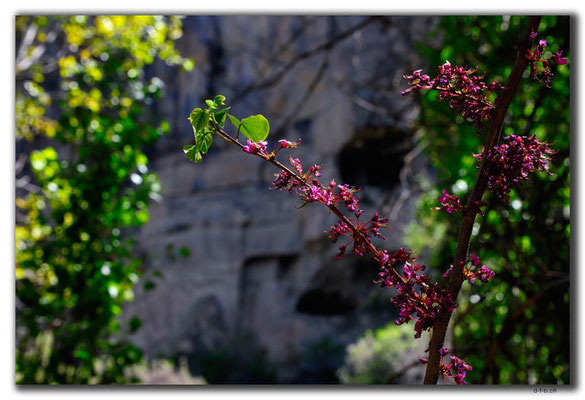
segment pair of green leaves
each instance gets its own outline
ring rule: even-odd
[[[221,95],[217,95],[213,100],[205,100],[208,107],[207,111],[196,107],[191,113],[189,119],[193,128],[195,139],[195,145],[187,145],[183,147],[184,152],[191,161],[199,164],[202,160],[202,155],[207,153],[212,143],[214,130],[213,124],[223,128],[226,120],[226,116],[230,118],[231,123],[245,136],[253,142],[257,142],[265,140],[269,132],[269,122],[263,115],[256,115],[245,118],[240,121],[232,115],[227,114],[230,107],[220,108],[225,105],[225,97]]]

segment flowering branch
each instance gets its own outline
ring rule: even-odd
[[[449,280],[446,286],[455,299],[458,294],[465,277],[464,270],[464,261],[467,257],[472,230],[477,213],[477,206],[481,201],[490,177],[490,161],[488,157],[483,157],[478,176],[470,197],[463,212],[463,218],[460,226],[452,272],[449,275]],[[532,34],[537,31],[541,17],[535,16],[529,19],[528,28],[524,40],[520,43],[515,63],[508,79],[506,87],[496,100],[495,109],[492,115],[489,130],[485,142],[484,149],[491,149],[499,142],[505,115],[518,87],[523,72],[527,66],[529,61],[525,56],[530,47]],[[452,312],[447,312],[438,318],[433,325],[433,333],[429,348],[429,356],[424,380],[424,384],[436,384],[441,371],[441,352]]]
[[[439,68],[439,74],[433,79],[417,70],[407,77],[410,87],[401,93],[406,94],[414,90],[437,90],[440,99],[449,101],[450,107],[472,121],[480,133],[485,119],[490,122],[484,150],[474,156],[480,163],[478,177],[465,207],[458,196],[449,194],[444,190],[438,199],[441,206],[433,209],[462,214],[454,262],[443,275],[442,283],[433,282],[424,272],[427,266],[417,263],[413,251],[402,249],[392,252],[377,248],[371,240],[375,237],[386,239],[380,232],[388,220],[376,213],[366,222],[359,219],[363,213],[356,194],[359,190],[347,185],[338,185],[333,179],[326,185],[319,181],[321,165],[313,165],[306,171],[298,158],[289,157],[290,167],[275,159],[281,150],[295,148],[301,143],[281,140],[269,152],[266,140],[269,130],[269,122],[261,115],[254,115],[240,120],[229,114],[222,95],[206,101],[209,109],[194,108],[189,118],[193,127],[196,144],[183,147],[187,157],[198,164],[213,142],[214,135],[250,154],[269,162],[280,170],[273,181],[271,189],[287,191],[298,196],[303,203],[300,207],[316,202],[325,205],[339,220],[326,232],[334,243],[341,239],[349,240],[339,246],[338,258],[342,258],[351,244],[354,253],[360,256],[370,254],[378,262],[380,270],[375,281],[383,287],[396,289],[396,294],[390,301],[399,308],[398,325],[414,321],[415,338],[419,338],[424,331],[432,331],[428,358],[420,358],[427,366],[424,384],[436,384],[439,374],[459,384],[465,384],[465,374],[473,368],[455,355],[449,355],[450,364],[443,361],[448,351],[443,345],[451,314],[457,306],[456,300],[463,281],[487,283],[495,274],[487,265],[483,265],[476,254],[467,257],[472,229],[477,214],[484,215],[482,208],[486,203],[481,199],[487,186],[506,202],[511,187],[526,179],[531,172],[548,172],[548,162],[554,151],[534,137],[507,136],[504,144],[498,145],[505,115],[518,86],[523,72],[530,62],[533,77],[548,86],[552,74],[547,60],[562,64],[567,62],[560,52],[545,60],[541,58],[546,42],[541,40],[535,50],[531,51],[541,17],[531,17],[525,39],[520,43],[515,63],[505,88],[498,81],[487,84],[482,81],[484,75],[475,75],[477,70],[454,66],[447,62]],[[238,132],[235,138],[223,129],[227,116]],[[246,145],[237,141],[240,132],[248,139]],[[500,92],[493,104],[489,99],[495,91]],[[343,213],[342,208],[354,216],[349,217]]]
[[[217,96],[212,100],[206,100],[209,107],[206,111],[196,107],[189,117],[194,130],[195,144],[184,146],[184,151],[189,159],[197,163],[202,162],[202,155],[206,154],[215,135],[246,153],[256,156],[273,165],[280,170],[273,181],[271,189],[285,190],[298,196],[303,202],[301,207],[314,202],[323,204],[338,218],[338,222],[325,232],[334,243],[343,238],[349,240],[340,246],[337,258],[342,258],[350,244],[355,255],[363,256],[369,253],[380,266],[378,277],[374,282],[384,287],[396,289],[397,295],[390,300],[399,308],[399,317],[395,324],[403,324],[413,320],[416,339],[425,331],[429,331],[437,319],[442,315],[453,310],[457,305],[449,292],[434,282],[424,273],[426,266],[417,263],[412,251],[402,249],[392,252],[377,248],[372,241],[373,237],[385,238],[380,232],[388,220],[376,213],[366,222],[360,220],[363,211],[355,194],[360,191],[347,185],[337,185],[333,179],[326,186],[319,181],[321,165],[314,165],[305,171],[299,159],[289,156],[290,167],[275,159],[282,149],[296,148],[300,143],[281,140],[269,152],[266,140],[269,128],[268,121],[261,115],[252,116],[239,120],[226,112],[230,109],[223,108],[225,97]],[[248,138],[247,143],[243,144],[224,130],[226,116],[238,130]],[[454,380],[463,384],[464,375],[459,374]],[[479,272],[470,272],[470,281],[474,280]],[[340,208],[344,208],[353,215],[350,219]],[[485,281],[485,273],[480,280]]]
[[[314,202],[323,204],[338,218],[338,222],[325,232],[334,243],[343,238],[350,240],[340,246],[337,258],[342,258],[351,244],[354,253],[360,256],[370,253],[380,266],[378,277],[374,282],[384,287],[396,289],[397,293],[390,301],[399,308],[399,317],[395,324],[403,324],[413,320],[414,324],[415,337],[419,338],[424,331],[429,331],[435,322],[440,316],[452,311],[457,306],[452,295],[424,274],[426,266],[417,263],[412,251],[402,249],[392,252],[377,248],[372,241],[373,237],[385,238],[380,232],[388,220],[376,213],[367,222],[359,221],[363,211],[355,194],[360,191],[347,185],[337,185],[333,179],[326,186],[318,180],[321,166],[315,164],[305,171],[299,159],[289,156],[290,168],[275,159],[282,149],[296,148],[300,143],[281,140],[269,152],[268,143],[264,140],[268,134],[269,125],[266,119],[259,115],[246,118],[241,121],[226,112],[229,108],[219,108],[224,105],[224,96],[217,96],[214,100],[208,100],[209,110],[194,109],[190,117],[194,129],[195,145],[184,146],[184,151],[193,162],[201,162],[202,154],[206,154],[212,142],[212,135],[217,135],[223,140],[240,148],[243,152],[256,156],[277,167],[280,171],[273,180],[271,189],[285,190],[298,196],[303,202],[301,207]],[[477,279],[485,283],[494,275],[485,265],[478,271],[471,271],[472,267],[468,268],[468,280],[473,283]],[[243,144],[224,130],[226,115],[230,119],[233,125],[248,138],[247,143]],[[458,368],[456,375],[445,375],[462,384],[466,382],[463,379],[468,368]],[[348,217],[340,210],[342,205],[355,217]],[[454,364],[443,368],[445,374],[455,368]],[[396,269],[401,267],[401,273]]]
[[[315,179],[312,184],[308,181],[313,175],[320,176],[319,170],[320,166],[316,165],[312,166],[307,174],[302,174],[302,166],[299,160],[290,158],[291,163],[295,168],[297,172],[292,170],[274,158],[280,149],[297,147],[298,143],[283,140],[279,141],[279,147],[269,154],[266,149],[266,142],[253,142],[249,140],[247,145],[243,145],[236,139],[231,136],[218,124],[214,123],[213,126],[217,135],[227,142],[238,146],[242,151],[256,156],[274,165],[282,171],[273,182],[273,189],[287,189],[291,192],[296,186],[301,186],[300,197],[307,203],[315,201],[325,204],[334,215],[340,220],[336,226],[332,227],[331,231],[327,231],[334,242],[342,235],[347,236],[347,231],[351,231],[351,235],[354,246],[354,251],[361,256],[366,252],[371,252],[375,259],[384,259],[384,251],[379,250],[372,242],[368,234],[367,224],[361,225],[355,224],[337,208],[336,204],[341,200],[347,205],[348,210],[355,213],[357,222],[362,212],[357,204],[358,200],[354,197],[351,189],[346,185],[340,186],[341,190],[340,195],[333,197],[331,189],[336,186],[332,180],[328,191]],[[368,230],[375,236],[385,238],[377,232],[388,219],[380,219],[378,213],[370,221],[371,228]],[[340,246],[338,258],[342,257],[348,245]],[[393,268],[392,272],[398,280],[405,281]]]
[[[438,198],[441,205],[433,210],[443,210],[450,214],[454,212],[461,212],[463,216],[459,232],[454,263],[444,275],[450,279],[442,285],[452,299],[456,299],[462,284],[466,279],[473,284],[477,278],[485,283],[495,274],[486,266],[482,266],[478,271],[472,272],[466,266],[472,228],[477,214],[484,215],[482,208],[486,204],[482,199],[486,186],[506,203],[510,189],[521,181],[527,179],[530,172],[548,172],[548,164],[551,155],[555,153],[548,145],[537,140],[534,136],[528,137],[510,135],[504,139],[505,143],[498,145],[505,115],[517,89],[524,70],[529,64],[532,77],[549,88],[553,74],[550,67],[551,62],[562,65],[569,61],[562,57],[562,52],[558,52],[547,59],[543,58],[546,40],[540,40],[537,46],[532,51],[541,17],[531,17],[528,24],[528,29],[523,40],[519,45],[516,60],[505,88],[499,82],[492,82],[488,85],[482,81],[484,75],[474,75],[477,70],[451,65],[448,61],[440,67],[438,75],[433,79],[417,70],[410,75],[405,75],[410,87],[402,92],[403,96],[414,90],[436,90],[440,100],[449,100],[449,105],[465,118],[472,120],[480,133],[486,119],[490,124],[483,151],[473,156],[480,162],[480,170],[475,185],[465,207],[458,196],[448,194],[445,190]],[[433,322],[432,334],[425,378],[425,384],[436,384],[439,375],[444,375],[446,370],[442,362],[443,345],[452,310],[447,310]],[[493,105],[488,99],[495,91],[500,92]],[[472,266],[478,267],[479,260],[472,259]]]

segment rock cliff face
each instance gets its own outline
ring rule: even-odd
[[[361,201],[367,218],[377,210],[391,218],[386,249],[401,248],[404,227],[411,221],[416,200],[412,176],[428,170],[416,151],[412,123],[418,112],[410,97],[401,97],[402,75],[419,63],[413,45],[432,27],[433,18],[388,17],[369,20],[359,16],[330,17],[326,16],[204,16],[184,18],[184,35],[177,44],[184,54],[196,60],[194,72],[170,71],[155,67],[153,72],[166,83],[166,94],[158,109],[171,123],[172,130],[149,155],[162,183],[163,199],[151,207],[150,222],[139,232],[139,245],[146,261],[144,282],[154,282],[154,289],[139,284],[135,301],[127,305],[124,315],[141,317],[143,325],[131,339],[150,356],[187,357],[195,371],[205,368],[209,382],[326,382],[334,379],[330,373],[343,357],[343,346],[355,340],[366,329],[389,322],[395,312],[387,302],[390,294],[371,283],[376,276],[375,261],[350,256],[336,261],[337,246],[331,244],[323,232],[336,221],[324,208],[314,204],[298,210],[299,201],[287,193],[268,191],[275,169],[217,140],[202,164],[194,165],[183,155],[181,146],[192,142],[192,131],[187,118],[191,110],[216,94],[225,94],[235,116],[263,113],[272,124],[269,140],[302,138],[302,145],[293,152],[304,164],[323,163],[322,176],[362,188]]]

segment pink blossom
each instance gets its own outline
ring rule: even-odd
[[[247,144],[242,147],[243,151],[250,154],[260,155],[264,156],[268,156],[267,147],[267,143],[266,141],[254,142],[248,139]]]
[[[457,384],[462,385],[468,384],[464,379],[466,376],[466,372],[472,370],[472,366],[468,364],[463,360],[455,356],[450,356],[451,362],[447,365],[442,364],[442,371],[445,376],[449,377],[454,379]],[[450,373],[453,375],[448,375]]]
[[[289,141],[287,140],[282,139],[278,141],[280,148],[295,148],[299,145],[301,141],[300,139],[296,142]]]
[[[479,267],[481,260],[476,254],[472,254],[468,260],[470,265],[469,268],[464,268],[463,271],[464,278],[474,285],[476,280],[479,279],[482,283],[486,283],[495,276],[495,273],[486,265],[481,266],[480,270],[472,271],[472,269]]]
[[[544,83],[546,87],[550,87],[551,80],[553,76],[549,61],[551,61],[559,65],[563,65],[568,63],[568,58],[561,57],[562,51],[557,52],[547,59],[542,58],[545,52],[545,48],[547,45],[547,40],[540,40],[537,46],[532,50],[530,49],[526,50],[525,57],[528,59],[530,68],[531,76],[536,80]],[[533,45],[536,38],[536,33],[530,35]]]
[[[559,51],[552,55],[551,59],[556,63],[559,65],[564,65],[568,63],[568,59],[563,57],[561,57],[562,53],[562,51]]]
[[[437,197],[442,206],[434,208],[434,210],[439,210],[443,209],[450,214],[455,211],[459,212],[463,210],[463,206],[461,205],[459,197],[456,195],[451,195],[447,193],[445,189],[444,189],[441,196]]]

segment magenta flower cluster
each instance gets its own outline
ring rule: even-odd
[[[468,280],[470,284],[475,284],[475,280],[478,279],[484,284],[489,282],[496,274],[486,265],[479,266],[481,263],[480,257],[475,254],[472,254],[469,259],[470,266],[468,268],[464,268],[464,277]],[[476,269],[475,272],[471,270]],[[476,268],[479,267],[479,269]]]
[[[315,177],[320,177],[321,175],[319,171],[321,167],[320,165],[312,165],[307,172],[303,172],[302,164],[298,158],[289,157],[289,162],[297,172],[300,179],[297,178],[286,170],[282,170],[280,174],[275,174],[275,178],[272,182],[272,187],[269,189],[287,190],[291,193],[298,188],[303,197],[306,198],[307,188],[302,189],[303,185],[309,185],[308,181]],[[312,194],[315,199],[317,194]]]
[[[463,267],[463,276],[470,284],[475,285],[475,281],[479,279],[483,283],[488,283],[496,274],[486,265],[479,266],[481,262],[480,258],[476,254],[472,254],[468,260],[469,266],[467,267]],[[447,271],[443,275],[444,278],[448,277],[453,269],[452,264]],[[462,266],[467,263],[462,262],[461,264]]]
[[[545,84],[545,86],[550,88],[550,83],[553,75],[550,65],[551,62],[559,65],[567,64],[568,59],[562,56],[562,50],[555,53],[550,57],[546,59],[543,58],[547,44],[547,41],[542,39],[538,43],[534,50],[528,49],[525,55],[529,61],[531,76],[536,80]],[[534,45],[534,42],[537,37],[537,32],[532,31],[530,35],[532,42],[531,49]]]
[[[446,190],[443,188],[442,195],[437,198],[441,205],[442,206],[431,208],[431,211],[436,211],[443,210],[450,214],[454,212],[463,212],[464,208],[459,197],[456,195],[452,195],[448,194]],[[473,201],[467,206],[470,207],[471,211],[480,215],[485,216],[485,214],[481,208],[486,205],[486,201],[480,200],[482,201]]]
[[[437,198],[441,205],[440,207],[436,207],[431,210],[444,210],[450,214],[454,212],[459,212],[463,210],[463,206],[461,204],[459,197],[456,195],[449,195],[445,189],[442,191],[442,195]]]
[[[349,245],[353,244],[353,253],[363,256],[367,253],[378,253],[371,245],[371,237],[378,237],[386,239],[379,231],[382,228],[387,228],[386,223],[389,219],[381,218],[377,212],[369,221],[364,223],[359,221],[359,215],[352,222],[354,230],[345,222],[340,220],[327,231],[325,231],[329,236],[333,243],[336,243],[339,237],[344,236],[350,238],[350,241],[340,246],[337,258],[341,259],[344,255]]]
[[[471,371],[473,368],[463,360],[453,355],[449,357],[451,361],[448,365],[441,361],[441,372],[444,376],[449,378],[453,378],[457,384],[462,385],[468,384],[464,379],[466,376],[467,371]]]
[[[437,91],[439,99],[449,101],[450,107],[458,112],[464,117],[473,121],[479,132],[483,125],[484,120],[490,118],[491,114],[494,109],[494,105],[488,100],[493,92],[502,90],[502,85],[498,82],[492,82],[487,84],[483,81],[484,75],[475,75],[477,69],[463,67],[459,66],[452,67],[448,60],[439,69],[438,75],[432,80],[428,75],[421,74],[421,70],[416,70],[410,75],[405,75],[404,78],[408,80],[409,88],[401,92],[404,96],[412,91],[421,89]]]
[[[466,385],[467,383],[464,379],[466,376],[467,371],[471,371],[473,368],[463,360],[453,355],[449,357],[450,363],[446,364],[444,361],[444,357],[448,354],[449,350],[447,348],[443,348],[438,351],[441,357],[440,366],[440,371],[441,375],[445,378],[450,378],[454,379],[457,384],[462,385]],[[419,358],[419,361],[424,364],[428,364],[428,360],[425,358]]]
[[[359,199],[355,195],[359,190],[346,185],[338,185],[332,179],[327,186],[323,185],[317,178],[321,176],[320,171],[321,165],[313,165],[305,172],[301,163],[298,158],[289,157],[289,162],[300,178],[300,180],[286,170],[282,170],[279,174],[275,174],[271,189],[286,190],[292,193],[294,190],[300,198],[306,203],[319,202],[327,206],[336,206],[342,204],[358,218],[364,212],[359,209]]]
[[[281,149],[290,148],[296,148],[300,143],[300,138],[298,142],[294,142],[286,140],[279,140],[277,145],[275,145],[271,153],[268,152],[267,147],[268,143],[265,141],[254,142],[247,138],[247,144],[242,146],[243,151],[247,153],[260,156],[266,158],[274,158],[278,153]]]
[[[489,163],[487,168],[488,174],[488,186],[497,196],[507,202],[510,190],[522,180],[527,180],[530,173],[535,171],[549,173],[549,162],[551,157],[555,152],[549,147],[548,143],[541,142],[534,136],[527,137],[512,135],[503,138],[504,143],[495,146],[487,151],[484,148],[480,154],[474,154],[474,156],[479,162],[485,160]]]
[[[377,282],[383,287],[396,288],[397,294],[390,301],[398,307],[400,316],[396,322],[397,326],[406,323],[411,320],[415,320],[415,337],[419,338],[423,332],[431,328],[435,320],[445,313],[454,310],[457,306],[450,293],[431,281],[428,276],[422,273],[427,266],[414,263],[416,259],[411,252],[400,249],[391,255],[384,251],[378,259],[381,269]],[[403,274],[399,275],[393,267],[397,264],[402,264]]]
[[[269,144],[265,141],[254,142],[248,139],[246,145],[243,145],[242,149],[247,153],[266,157],[270,156],[267,150],[267,144]]]

